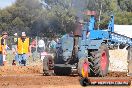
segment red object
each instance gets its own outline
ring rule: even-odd
[[[96,12],[94,11],[84,11],[83,14],[88,15],[96,15]]]
[[[84,62],[83,64],[84,72],[88,73],[88,66],[89,68],[88,62]]]
[[[88,74],[89,70],[88,72],[89,66],[89,65],[88,61],[84,61],[83,66],[83,72],[84,70],[83,75],[84,77],[88,77],[89,75]]]
[[[32,47],[36,47],[36,40],[34,39],[31,44]]]
[[[103,51],[101,59],[101,70],[105,70],[107,66],[107,62],[108,62],[106,53],[107,52]]]
[[[46,52],[43,52],[42,51],[41,56],[43,56],[50,55]]]

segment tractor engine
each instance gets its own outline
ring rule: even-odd
[[[78,73],[76,72],[77,70],[78,56],[79,44],[79,40],[81,36],[81,32],[82,26],[79,22],[76,22],[74,31],[72,34],[72,32],[63,36],[60,40],[58,44],[57,45],[56,55],[54,63],[55,63],[54,69],[54,73],[57,75],[68,75],[75,72]]]

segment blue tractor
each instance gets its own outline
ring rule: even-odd
[[[111,15],[108,25],[107,29],[96,29],[95,26],[95,16],[93,15],[91,15],[89,21],[84,23],[85,24],[81,27],[80,23],[78,21],[79,25],[79,26],[77,27],[82,29],[77,32],[80,34],[75,33],[71,34],[73,33],[66,34],[61,37],[57,45],[56,50],[56,54],[54,60],[54,67],[53,69],[55,74],[58,75],[70,75],[76,73],[78,73],[80,76],[85,78],[86,77],[92,76],[96,77],[101,76],[106,76],[108,72],[109,62],[109,47],[118,43],[119,45],[123,44],[128,47],[128,51],[130,51],[128,58],[129,59],[131,59],[132,57],[132,52],[131,54],[132,48],[132,39],[128,37],[118,34],[114,32],[114,17],[115,16]]]
[[[109,54],[108,43],[110,39],[110,33],[108,32],[113,32],[113,28],[114,22],[113,23],[114,18],[115,17],[111,16],[110,24],[109,25],[109,29],[105,30],[100,29],[96,30],[94,26],[95,24],[95,20],[94,15],[91,15],[90,20],[90,21],[85,23],[81,30],[81,35],[73,34],[67,34],[63,36],[60,40],[60,44],[59,42],[58,45],[55,59],[54,72],[57,75],[67,75],[71,74],[75,72],[80,74],[81,76],[82,74],[82,68],[83,64],[87,64],[85,67],[90,69],[87,69],[90,76],[104,76],[108,73],[109,59]]]

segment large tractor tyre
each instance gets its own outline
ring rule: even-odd
[[[52,56],[46,56],[43,60],[43,75],[50,76],[48,75],[53,75],[53,64],[54,64]]]
[[[61,76],[66,75],[70,75],[71,73],[71,67],[63,67],[59,66],[61,67],[58,66],[54,66],[54,74],[57,75]],[[65,64],[65,60],[64,62],[63,57],[58,54],[57,53],[54,60],[54,64],[57,65],[55,64],[60,64],[64,65]]]
[[[102,44],[99,49],[99,50],[94,52],[93,57],[93,63],[92,61],[93,65],[93,69],[92,67],[95,76],[106,76],[108,72],[109,62],[109,51],[106,44]]]
[[[129,47],[128,50],[128,58],[127,56],[128,62],[128,76],[132,76],[132,47]]]
[[[80,58],[78,63],[78,67],[77,71],[78,69],[78,73],[82,78],[83,76],[83,69],[87,68],[87,72],[89,68],[88,58],[87,60],[87,58],[83,59],[85,58]],[[84,68],[84,66],[85,66],[85,67]],[[88,74],[87,73],[87,75],[88,75]]]

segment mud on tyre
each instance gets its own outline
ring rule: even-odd
[[[93,52],[92,53],[92,58],[91,56],[92,60],[88,61],[91,63],[90,68],[91,68],[90,72],[91,76],[106,76],[108,72],[109,62],[109,52],[108,48],[106,44],[102,44],[98,50]]]

